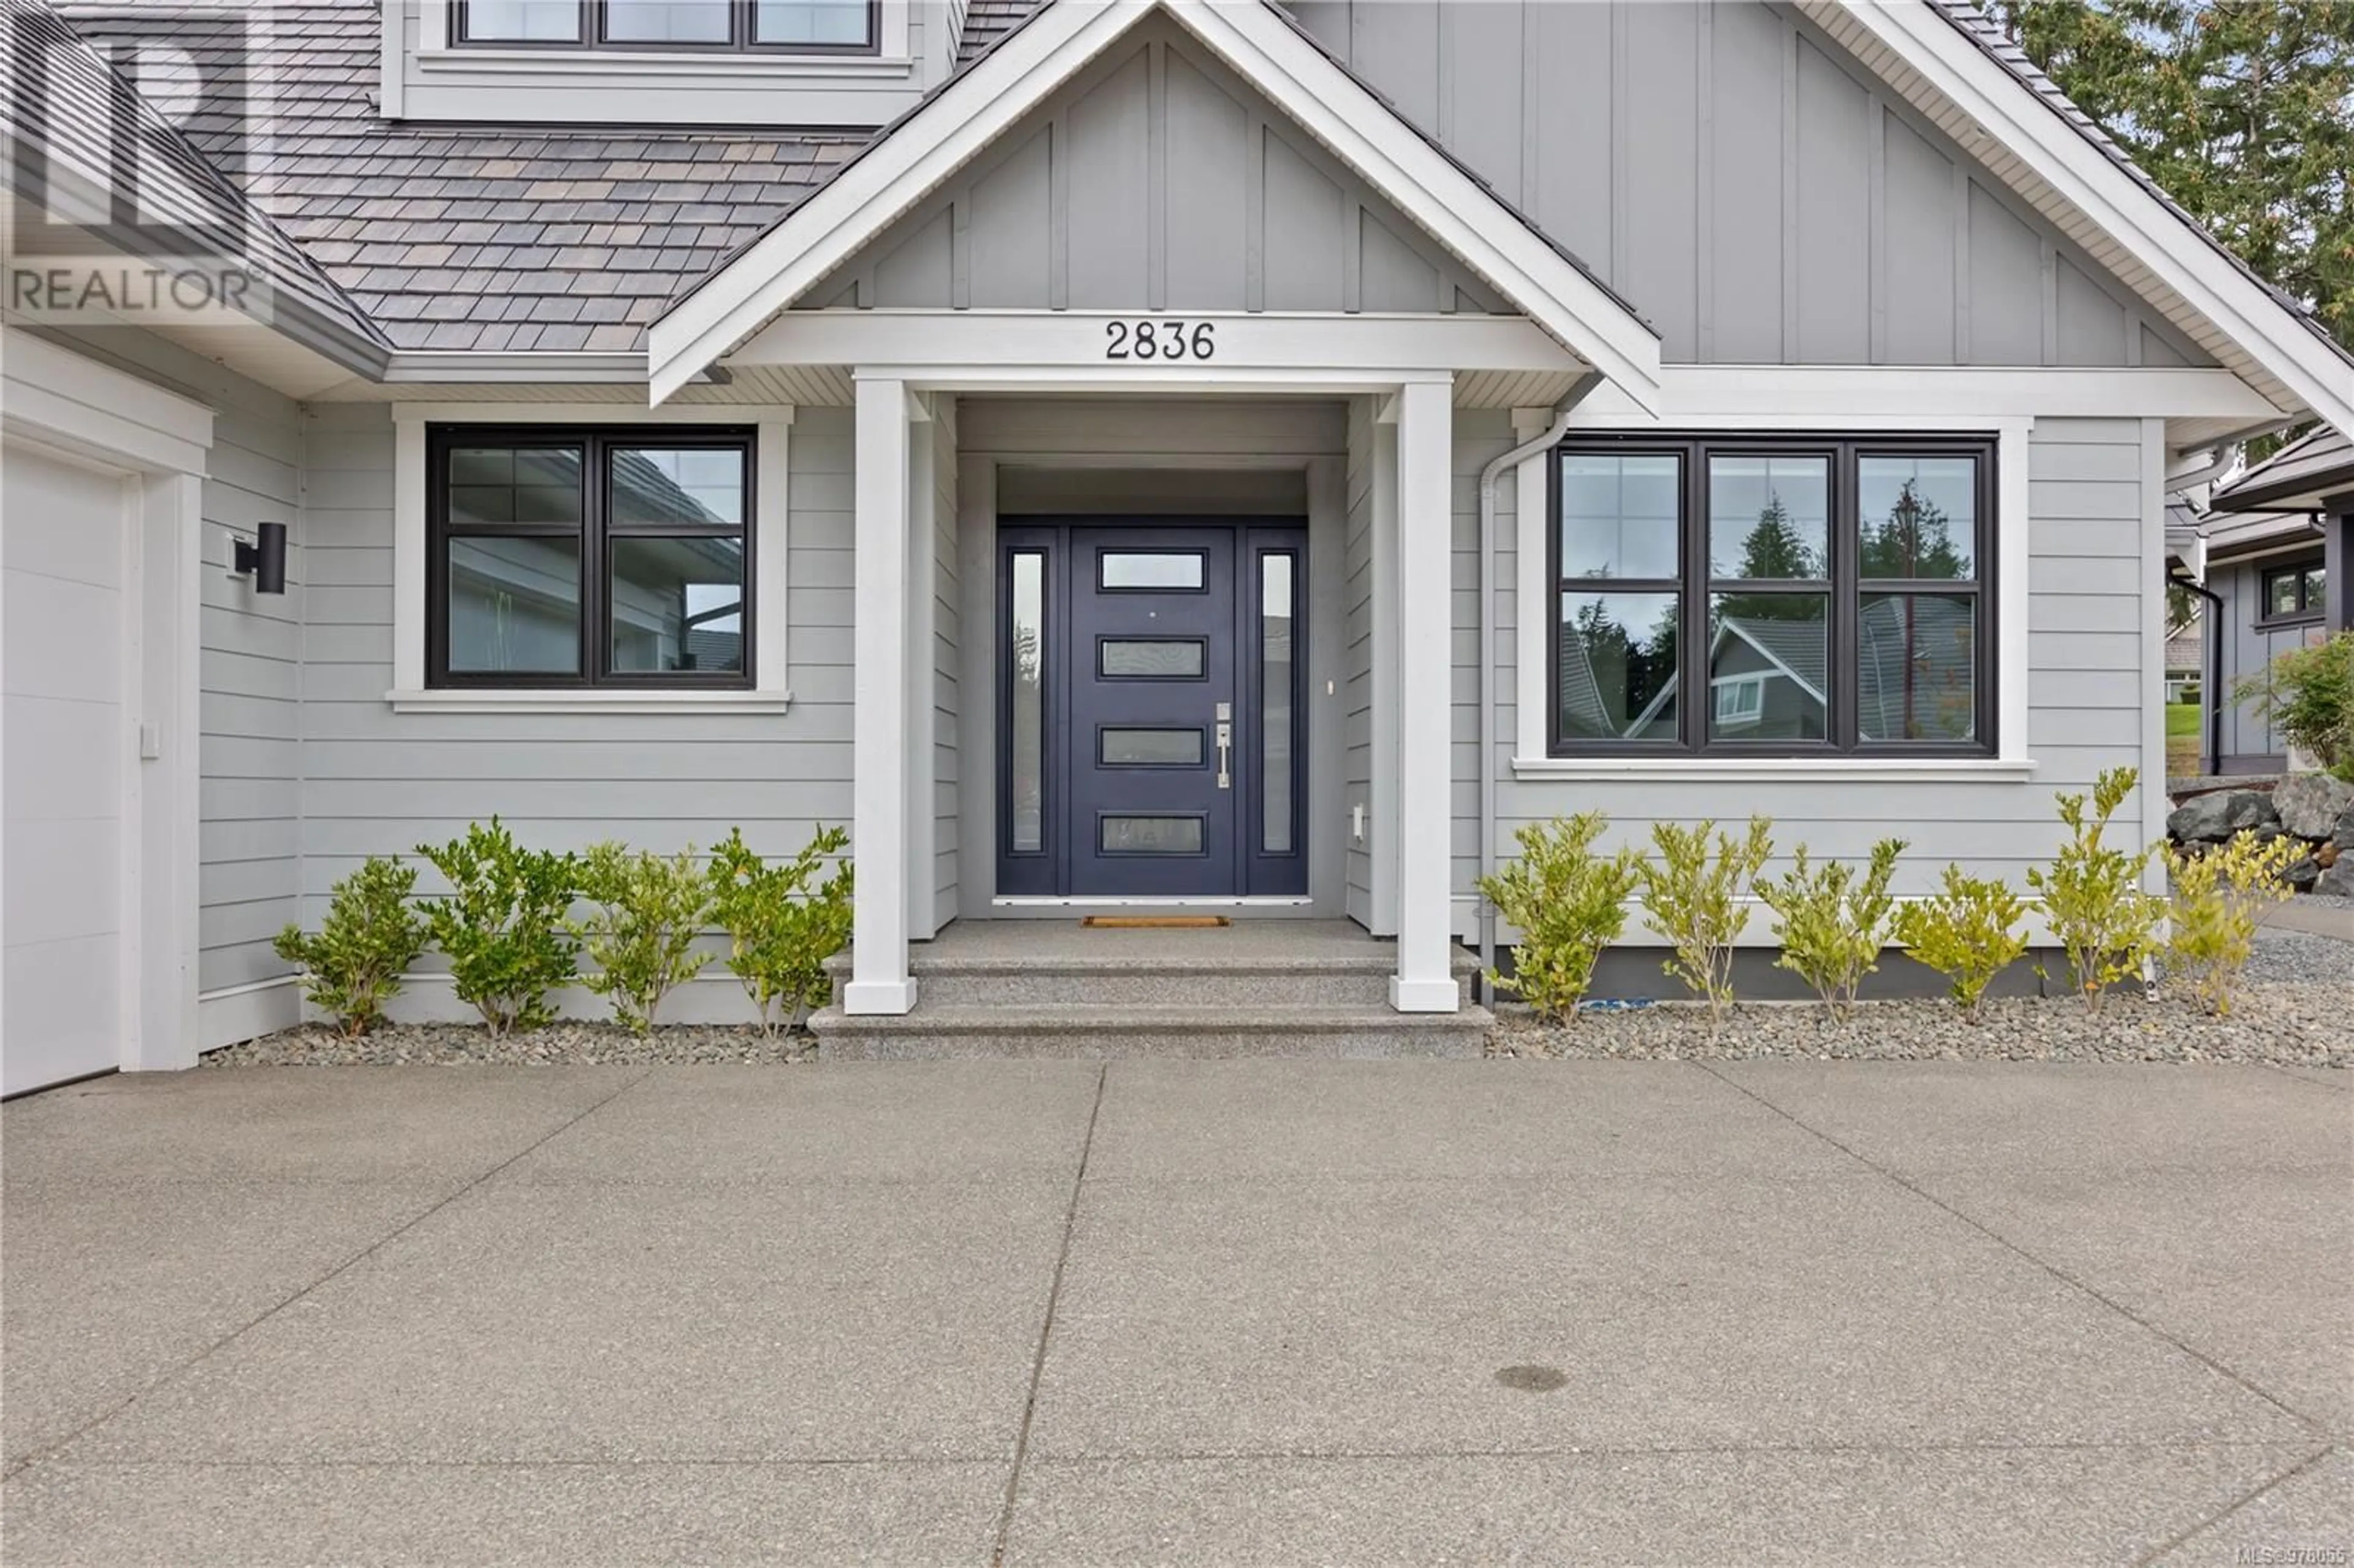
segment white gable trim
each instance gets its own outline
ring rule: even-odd
[[[1045,10],[941,91],[760,239],[658,319],[648,332],[652,399],[661,402],[742,342],[915,206],[1146,16],[1163,11],[1522,312],[1645,408],[1656,408],[1661,379],[1658,334],[1265,5],[1197,0],[1054,0]]]
[[[1985,53],[1924,0],[1815,0],[1807,7],[1870,69],[1904,93],[1909,71],[1975,124],[1945,127],[2015,186],[2021,172],[2042,185],[2125,251],[2157,288],[2155,303],[2169,292],[2201,315],[2253,363],[2254,379],[2276,402],[2284,392],[2334,426],[2354,431],[2354,366],[2314,334],[2294,313],[2187,228],[2182,218],[2069,124],[2025,82]],[[2128,268],[2126,280],[2147,296],[2154,291]]]

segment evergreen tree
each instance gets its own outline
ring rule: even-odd
[[[2354,0],[1981,0],[2008,35],[2172,197],[2258,272],[2305,302],[2339,343],[2354,347]]]
[[[1788,512],[1777,494],[1773,494],[1744,544],[1744,560],[1740,577],[1750,579],[1814,579],[1825,576],[1818,553],[1808,545],[1790,522]]]
[[[1887,515],[1865,525],[1861,542],[1860,576],[1865,578],[1958,578],[1967,576],[1962,556],[1952,542],[1950,521],[1943,509],[1919,493],[1914,481],[1907,480]]]

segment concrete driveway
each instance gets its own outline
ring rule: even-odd
[[[1976,1064],[998,1063],[752,1069],[262,1069],[101,1080],[5,1107],[5,1561],[14,1564],[850,1563],[951,1564],[1588,1563],[2339,1563],[2354,1546],[2354,1097],[2346,1073]]]

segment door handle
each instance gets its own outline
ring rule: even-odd
[[[1230,703],[1222,702],[1216,705],[1215,740],[1218,755],[1217,789],[1224,790],[1231,789],[1232,706]]]

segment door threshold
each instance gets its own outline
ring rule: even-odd
[[[1313,906],[1314,899],[1305,896],[1272,895],[1210,897],[1187,897],[1018,895],[992,897],[993,907],[1101,909],[1143,908],[1160,910],[1239,908],[1295,908]]]

